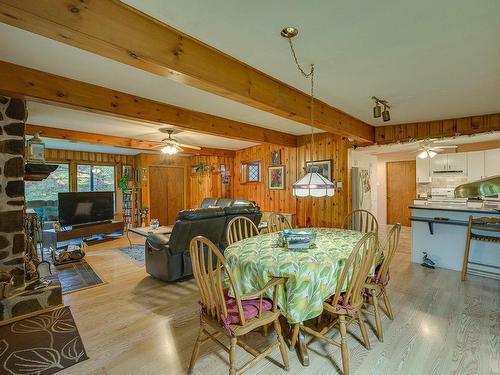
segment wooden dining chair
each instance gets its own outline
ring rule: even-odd
[[[395,253],[398,246],[401,229],[401,224],[395,224],[390,230],[382,244],[378,248],[375,258],[375,264],[380,259],[379,263],[375,265],[375,273],[367,279],[365,286],[369,304],[373,306],[373,311],[367,309],[362,312],[374,316],[375,320],[375,328],[378,339],[383,342],[383,333],[380,309],[392,320],[394,319],[391,305],[387,293],[386,287],[390,279],[390,274],[389,269]],[[380,298],[383,298],[385,309],[380,304]]]
[[[233,275],[224,257],[213,243],[205,237],[197,236],[190,241],[190,251],[193,273],[200,295],[201,312],[200,317],[200,327],[198,337],[192,353],[189,369],[193,369],[198,356],[201,345],[211,339],[229,353],[230,375],[240,374],[256,363],[270,354],[275,348],[279,346],[285,370],[288,370],[289,365],[287,351],[281,331],[279,320],[280,314],[277,304],[279,288],[284,284],[285,278],[272,278],[260,291],[245,295],[240,295]],[[240,338],[249,332],[272,323],[277,336],[277,341],[260,353]],[[239,346],[255,357],[236,370],[236,346]],[[223,344],[217,337],[223,333],[230,338],[230,348]],[[229,288],[234,294],[233,298],[229,297],[228,291],[225,287],[224,280],[227,280]],[[273,301],[263,297],[267,291],[272,291]]]
[[[347,328],[351,323],[355,322],[359,325],[362,335],[364,344],[367,349],[371,349],[362,311],[362,307],[364,302],[364,285],[372,266],[378,240],[375,234],[371,232],[364,235],[358,242],[345,262],[339,277],[334,295],[332,296],[323,303],[323,313],[331,316],[333,320],[320,330],[316,330],[307,326],[301,324],[299,329],[317,338],[322,339],[333,345],[340,347],[342,358],[343,375],[349,375],[349,353],[347,345]],[[334,328],[338,323],[341,338],[339,342],[326,335],[329,332]]]
[[[461,280],[465,281],[468,270],[469,259],[471,240],[481,241],[500,244],[500,235],[489,236],[483,232],[500,232],[500,218],[495,218],[481,217],[475,218],[471,215],[469,218],[467,230],[466,244],[463,261],[463,265],[461,275]],[[479,265],[489,266],[485,264],[475,263]],[[478,233],[475,231],[482,231],[483,233]]]
[[[292,229],[291,225],[287,219],[283,214],[279,213],[271,213],[267,221],[267,224],[268,232],[276,232],[281,231],[285,229]]]
[[[378,223],[375,217],[370,211],[358,209],[353,211],[348,214],[344,220],[344,228],[359,231],[363,233],[367,233],[372,232],[378,234]]]
[[[226,239],[228,244],[230,245],[238,241],[251,237],[258,235],[259,231],[257,227],[252,220],[246,217],[242,216],[237,216],[231,220],[228,224],[226,231]]]

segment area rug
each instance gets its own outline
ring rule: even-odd
[[[87,262],[83,259],[76,262],[68,263],[51,267],[53,273],[58,275],[62,286],[63,295],[80,290],[98,286],[105,283],[103,280]]]
[[[132,245],[131,249],[128,247],[119,249],[120,251],[121,252],[134,261],[137,265],[142,266],[146,265],[145,264],[145,246],[143,245]]]
[[[50,375],[88,359],[84,346],[70,310],[69,305],[61,308],[32,317],[23,319],[4,326],[0,326],[0,373],[8,375]]]

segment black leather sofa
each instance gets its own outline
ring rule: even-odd
[[[174,281],[192,276],[192,270],[189,252],[189,245],[192,238],[201,235],[210,239],[223,252],[227,244],[225,236],[227,225],[231,219],[237,216],[246,216],[258,225],[262,216],[259,207],[250,201],[225,199],[207,198],[202,202],[202,207],[180,211],[177,216],[171,235],[151,235],[147,237],[146,242],[145,257],[146,271],[153,277],[166,281]]]

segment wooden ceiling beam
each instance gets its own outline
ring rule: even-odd
[[[449,119],[415,123],[381,126],[375,128],[375,142],[378,144],[386,144],[431,138],[451,137],[461,135],[468,135],[496,131],[500,131],[500,113],[485,115],[475,116],[453,119]]]
[[[152,123],[157,125],[166,124],[192,131],[234,139],[260,143],[272,143],[292,147],[297,145],[297,136],[227,119],[209,114],[193,111],[83,82],[0,61],[0,93],[71,108],[81,109],[92,112],[106,114],[128,119]]]
[[[304,124],[310,124],[310,99],[309,95],[259,71],[120,2],[115,0],[101,0],[97,1],[81,0],[0,0],[0,21],[11,25],[115,60],[236,101]],[[317,99],[314,104],[315,108],[315,127],[325,131],[349,137],[361,142],[374,142],[374,131],[373,127]],[[279,39],[279,29],[275,35]]]
[[[165,145],[160,142],[143,140],[86,132],[72,130],[31,124],[26,124],[26,135],[33,135],[38,133],[43,137],[54,139],[105,145],[123,148],[134,149],[142,151],[158,151]],[[191,149],[184,147],[183,153],[194,155],[198,155],[234,157],[235,151],[213,148],[201,148],[201,150]]]

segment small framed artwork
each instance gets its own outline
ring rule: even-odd
[[[281,163],[281,150],[276,150],[271,152],[272,156],[271,154],[272,158],[272,164],[275,165],[280,165]]]
[[[127,176],[132,177],[133,172],[132,171],[132,166],[130,165],[123,165],[122,168],[122,176]]]
[[[285,190],[285,166],[283,165],[280,165],[276,166],[269,166],[268,169],[268,186],[270,190]]]
[[[220,166],[220,170],[222,173],[226,172],[226,168],[225,164],[221,164]]]
[[[328,160],[310,161],[306,161],[306,173],[309,173],[311,167],[315,167],[317,172],[327,179],[331,181],[332,179],[332,161],[333,160],[329,159]]]

